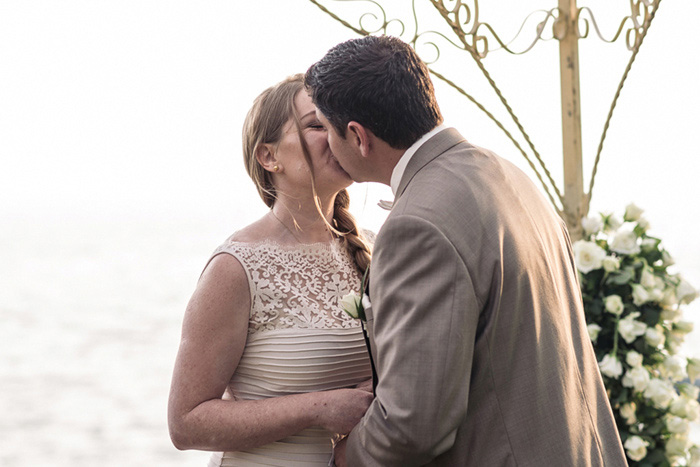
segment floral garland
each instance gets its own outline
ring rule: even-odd
[[[674,261],[659,240],[646,234],[650,223],[642,216],[643,211],[633,204],[626,207],[622,222],[612,213],[583,219],[584,238],[573,245],[581,286],[589,335],[592,340],[623,444],[631,465],[700,465],[700,447],[689,442],[690,422],[700,420],[699,388],[692,384],[700,377],[700,359],[680,356],[679,350],[684,338],[693,328],[693,323],[682,320],[681,306],[694,300],[699,293],[678,274],[668,272]]]

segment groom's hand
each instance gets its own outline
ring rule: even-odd
[[[346,436],[339,441],[335,443],[333,451],[334,459],[334,465],[337,467],[347,467],[346,461],[346,457],[345,455],[347,438]]]

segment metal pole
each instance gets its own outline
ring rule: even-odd
[[[576,24],[578,13],[576,0],[558,0],[559,12],[559,33],[561,92],[563,155],[564,183],[564,214],[572,240],[582,238],[581,219],[584,215],[584,204],[581,125],[581,102],[579,76],[579,62],[578,39]]]

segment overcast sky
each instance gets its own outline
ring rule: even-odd
[[[155,0],[88,1],[0,1],[0,214],[4,222],[107,218],[140,219],[200,216],[235,230],[266,211],[242,168],[239,132],[246,112],[258,92],[289,74],[303,71],[336,43],[356,36],[305,0],[273,0],[261,2]],[[646,210],[654,233],[662,238],[687,277],[700,286],[700,255],[698,211],[700,162],[696,145],[699,72],[695,21],[700,17],[700,4],[692,0],[664,1],[624,89],[605,146],[593,198],[593,211],[620,210],[631,200]],[[561,148],[557,41],[546,41],[520,57],[494,52],[485,61],[561,185]],[[622,42],[604,45],[596,36],[581,41],[581,77],[586,185],[607,110],[629,55]],[[525,162],[497,128],[471,102],[437,82],[438,97],[447,123],[459,129],[472,143],[487,147],[527,169]],[[538,8],[552,8],[556,1],[481,1],[481,20],[490,23],[507,39],[516,32],[521,19]],[[443,57],[434,65],[503,116],[482,77],[474,71],[466,54],[456,55],[443,46]],[[387,189],[357,184],[352,190],[353,208],[363,224],[377,230],[386,213],[375,207],[377,198],[390,196]],[[611,36],[622,17],[629,13],[629,3],[592,0],[578,4],[592,7],[606,36]],[[363,3],[324,2],[332,8],[343,6],[349,19],[356,20]],[[411,25],[406,1],[384,3],[399,6],[395,14]]]

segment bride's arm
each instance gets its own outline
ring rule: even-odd
[[[372,400],[371,394],[360,389],[346,389],[293,395],[254,401],[221,400],[221,397],[235,370],[242,355],[246,339],[250,306],[247,278],[241,264],[230,255],[222,254],[215,257],[206,268],[188,305],[185,315],[180,346],[175,365],[168,406],[168,420],[171,438],[176,448],[224,451],[235,451],[263,445],[289,436],[315,424],[333,432],[348,433],[359,420]]]

